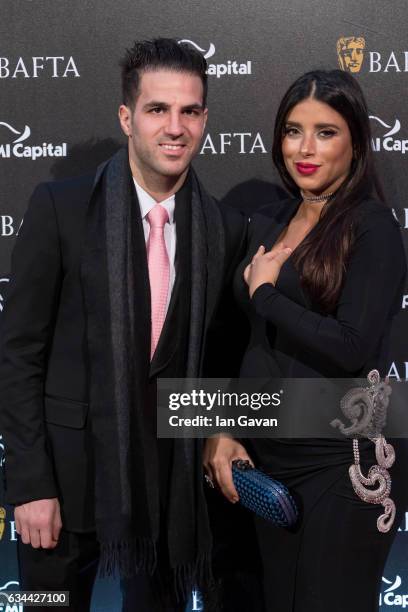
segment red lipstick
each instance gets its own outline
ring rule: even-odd
[[[295,164],[297,169],[300,174],[305,175],[311,175],[315,173],[319,168],[320,166],[316,164],[314,164],[303,162],[296,162]]]

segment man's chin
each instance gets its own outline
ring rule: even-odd
[[[183,174],[188,168],[190,164],[190,159],[187,164],[184,160],[181,164],[181,160],[174,160],[174,162],[170,162],[165,164],[161,164],[159,168],[157,168],[158,173],[163,176],[176,178]]]

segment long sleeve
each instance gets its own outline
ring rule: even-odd
[[[48,188],[44,183],[34,191],[12,254],[11,276],[1,321],[0,376],[0,430],[4,436],[6,449],[6,498],[9,503],[18,504],[36,499],[49,498],[57,496],[52,464],[47,452],[43,414],[44,408],[44,381],[46,369],[48,347],[52,337],[57,308],[61,279],[61,259],[57,225],[53,201]]]
[[[355,372],[362,368],[378,344],[383,333],[385,323],[392,313],[392,309],[399,294],[402,290],[406,271],[405,257],[399,228],[388,208],[381,209],[377,206],[375,210],[369,210],[357,228],[355,241],[347,268],[343,287],[336,310],[335,316],[325,316],[303,307],[289,299],[271,284],[265,283],[258,288],[252,297],[252,305],[260,316],[271,322],[281,331],[295,340],[297,345],[316,352],[347,372]]]

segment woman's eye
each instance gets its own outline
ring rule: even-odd
[[[286,127],[285,128],[285,132],[284,130],[285,135],[291,136],[299,134],[299,130],[297,128],[288,126]]]
[[[319,135],[323,137],[324,138],[329,138],[335,135],[337,133],[333,130],[323,130],[319,132]]]

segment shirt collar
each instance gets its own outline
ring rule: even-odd
[[[145,191],[136,181],[133,177],[140,208],[142,219],[146,218],[147,215],[150,211],[157,203],[152,196]],[[172,224],[174,220],[175,198],[174,194],[165,200],[160,202],[160,205],[164,207],[167,210],[169,218],[169,223]]]

